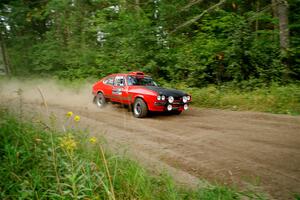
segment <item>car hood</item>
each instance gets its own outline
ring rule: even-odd
[[[181,97],[185,95],[188,95],[184,92],[179,90],[172,89],[168,89],[156,86],[146,86],[144,87],[148,89],[156,92],[160,95],[170,96],[177,97]]]

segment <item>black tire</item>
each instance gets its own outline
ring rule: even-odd
[[[143,99],[139,98],[137,98],[134,103],[133,106],[133,113],[134,117],[138,118],[142,118],[147,116],[148,112],[148,109],[146,104]]]
[[[95,98],[95,104],[98,106],[96,107],[103,108],[106,104],[107,103],[105,98],[103,94],[100,92],[100,94],[99,92]]]

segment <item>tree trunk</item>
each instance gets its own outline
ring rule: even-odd
[[[277,2],[277,0],[272,0],[272,8],[273,16],[274,18],[278,18]]]
[[[289,51],[288,53],[290,38],[289,31],[288,8],[289,10],[288,2],[285,0],[272,0],[272,4],[273,10],[277,13],[273,16],[278,16],[279,24],[279,36],[281,53],[282,63],[285,67],[285,70],[283,74],[283,80],[287,81],[289,79],[289,75],[291,71],[289,63]]]
[[[9,76],[11,75],[11,71],[10,69],[8,56],[6,50],[6,49],[3,38],[1,34],[1,31],[0,33],[0,57],[1,55],[3,59],[3,63],[5,68],[6,75],[10,75]]]
[[[140,16],[140,0],[135,0],[135,7],[137,15]]]
[[[276,9],[279,21],[280,41],[280,46],[282,51],[285,52],[286,52],[289,47],[289,30],[288,23],[289,25],[288,16],[288,2],[285,0],[274,0],[275,4],[275,9]]]

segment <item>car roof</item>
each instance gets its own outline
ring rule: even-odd
[[[126,76],[130,75],[135,76],[144,76],[148,77],[149,76],[140,71],[133,71],[135,72],[123,73],[119,73],[108,75],[108,77],[111,76]]]

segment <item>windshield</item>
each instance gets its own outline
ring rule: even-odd
[[[128,76],[128,85],[130,86],[135,85],[150,86],[157,86],[157,84],[153,81],[151,77],[148,77],[138,78],[134,76]]]

